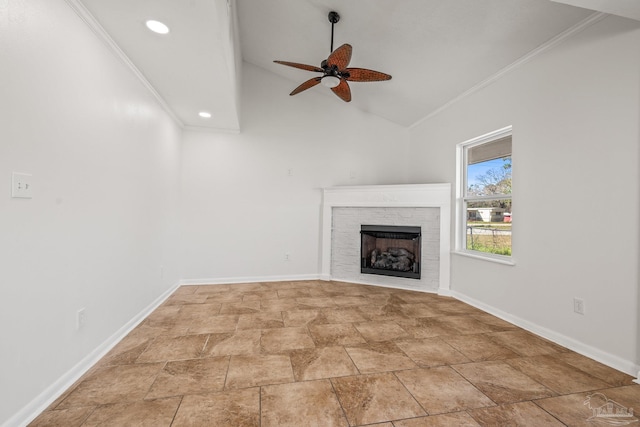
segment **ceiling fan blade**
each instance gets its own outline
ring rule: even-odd
[[[360,68],[348,68],[343,71],[343,73],[348,72],[350,76],[345,79],[349,81],[364,82],[378,81],[391,80],[392,76],[384,73],[372,70]]]
[[[351,93],[350,88],[346,80],[342,79],[341,79],[339,85],[331,89],[336,95],[344,101],[346,102],[350,102],[351,100]]]
[[[319,84],[322,78],[320,77],[316,77],[306,81],[300,85],[290,93],[290,97],[291,96],[295,95],[316,85]]]
[[[331,66],[335,65],[339,71],[347,67],[351,59],[352,53],[352,46],[348,44],[343,44],[343,45],[334,50],[330,55],[327,60],[327,65]]]
[[[310,71],[319,72],[323,73],[324,71],[323,69],[315,66],[297,63],[284,61],[275,60],[274,62],[279,64],[288,66],[305,70]]]

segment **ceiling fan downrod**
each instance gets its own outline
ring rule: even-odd
[[[330,53],[332,53],[334,49],[333,50],[334,42],[334,27],[335,23],[339,22],[340,18],[340,15],[335,11],[330,11],[328,15],[328,19],[331,24],[331,40]]]

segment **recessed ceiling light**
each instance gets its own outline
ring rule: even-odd
[[[154,20],[147,20],[145,24],[146,24],[147,28],[152,31],[159,34],[165,34],[169,33],[169,27],[165,24],[161,22]]]
[[[198,113],[201,118],[211,118],[212,116],[212,114],[210,112],[202,111]]]

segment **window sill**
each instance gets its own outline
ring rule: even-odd
[[[504,256],[487,254],[475,251],[464,251],[459,250],[452,252],[455,254],[471,258],[483,260],[500,264],[512,266],[516,265],[515,261],[510,257],[506,257]]]

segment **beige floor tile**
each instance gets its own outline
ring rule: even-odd
[[[493,328],[495,332],[509,330],[518,329],[518,327],[510,323],[495,316],[491,315],[487,313],[483,313],[469,316],[480,322]]]
[[[424,409],[431,415],[443,413],[454,412],[470,409],[495,405],[495,403],[450,367],[444,366],[426,369],[421,369],[397,372],[395,374]]]
[[[202,426],[231,427],[260,427],[260,391],[258,387],[235,390],[229,390],[223,392],[199,395],[189,395],[184,397],[171,427]]]
[[[42,413],[27,426],[29,427],[70,427],[81,426],[86,419],[94,410],[93,405],[88,407],[82,407],[57,410],[49,410]]]
[[[154,339],[154,338],[146,336],[138,336],[130,334],[121,341],[100,360],[100,365],[125,365],[134,363]]]
[[[416,401],[397,378],[391,373],[363,375],[331,379],[340,402],[351,425],[371,424],[392,420],[417,417],[427,415]]]
[[[312,424],[325,427],[340,426],[349,427],[340,405],[333,390],[332,384],[327,380],[317,380],[285,384],[265,386],[261,388],[261,427],[298,427]]]
[[[636,384],[632,385],[612,388],[599,391],[606,395],[609,399],[613,400],[622,405],[628,408],[636,407],[636,411],[640,404],[640,385]]]
[[[145,398],[152,399],[189,394],[194,394],[219,391],[223,389],[229,361],[229,357],[218,357],[212,358],[185,360],[168,362],[158,376]]]
[[[610,387],[607,383],[557,359],[547,356],[537,356],[524,358],[510,359],[505,362],[552,390],[559,394],[568,394],[584,391],[595,390]]]
[[[316,309],[314,310],[288,310],[282,313],[284,325],[288,327],[305,326],[316,324],[325,324],[329,322],[324,313],[321,309]]]
[[[352,324],[312,324],[308,328],[314,341],[317,346],[353,345],[352,344],[366,343],[366,341],[358,331]]]
[[[98,369],[86,378],[58,405],[57,409],[61,409],[80,406],[91,406],[122,402],[130,402],[142,400],[162,368],[164,363],[111,366]]]
[[[194,304],[204,304],[207,300],[207,295],[195,294],[174,294],[165,301],[164,305],[167,306],[175,305]]]
[[[175,322],[175,319],[178,314],[180,310],[180,306],[176,305],[177,306],[161,306],[156,309],[146,318],[144,323],[150,326],[164,326],[168,325],[173,326]]]
[[[640,425],[640,417],[636,414],[630,415],[631,409],[636,408],[640,399],[640,385],[632,385],[595,391],[583,392],[546,399],[536,400],[535,403],[553,415],[567,425],[574,426],[615,425],[624,425]],[[605,417],[612,412],[618,412],[618,417]],[[609,406],[614,411],[606,411]],[[600,417],[596,416],[600,412]]]
[[[600,379],[613,386],[633,385],[633,377],[622,372],[616,370],[587,357],[570,351],[556,354],[551,354],[550,356],[556,359],[560,360],[593,376]]]
[[[284,324],[281,313],[276,311],[268,311],[252,314],[241,314],[237,323],[237,330],[256,329],[279,328],[284,327]]]
[[[336,305],[334,301],[331,297],[301,297],[297,298],[298,308],[301,309],[315,309],[320,308],[335,307]]]
[[[210,334],[206,346],[203,352],[203,357],[227,356],[232,355],[247,355],[258,354],[260,351],[261,330],[257,329],[250,330],[239,330],[233,333],[217,334]]]
[[[208,294],[207,303],[238,303],[242,301],[243,296],[242,292],[229,291],[229,292],[210,294]]]
[[[260,291],[256,291],[248,292],[243,294],[243,302],[255,300],[264,300],[277,299],[279,298],[278,294],[276,290],[262,290]]]
[[[453,427],[451,426],[460,427],[481,427],[467,412],[453,412],[455,413],[450,413],[404,420],[394,421],[394,426],[397,427]]]
[[[353,347],[346,347],[345,349],[361,373],[366,373],[383,372],[417,368],[417,366],[394,342],[382,342],[378,343],[373,343],[365,344]]]
[[[519,330],[496,332],[487,335],[497,343],[509,348],[515,352],[522,356],[532,356],[557,353],[567,351],[567,350],[560,346],[542,338],[534,335],[526,331],[517,329]]]
[[[205,334],[201,335],[188,335],[176,337],[170,337],[164,336],[158,337],[152,342],[148,346],[142,354],[137,358],[136,362],[143,363],[198,358],[201,354],[208,337],[208,335]]]
[[[227,332],[230,330],[234,330],[237,322],[238,315],[218,315],[221,305],[219,304],[202,304],[198,305],[190,305],[182,306],[180,311],[176,319],[176,327],[188,327],[192,334],[203,333]]]
[[[252,387],[263,385],[286,383],[294,381],[292,365],[288,355],[254,355],[252,356],[231,356],[231,360],[229,366],[225,385],[225,389],[230,389]]]
[[[359,373],[348,354],[343,347],[339,346],[333,347],[325,347],[302,350],[297,350],[290,353],[290,356],[296,381],[303,381],[345,376],[356,375]]]
[[[467,304],[449,297],[448,299],[439,299],[433,303],[434,307],[440,311],[446,316],[451,315],[475,315],[485,313],[480,310]]]
[[[399,304],[386,304],[384,305],[369,305],[360,307],[361,311],[372,321],[393,321],[395,322],[406,321],[410,319],[403,311]]]
[[[184,286],[180,287],[179,290],[187,288],[195,288],[195,291],[193,293],[201,294],[216,295],[221,295],[231,293],[235,285],[231,284],[215,284],[217,285],[212,285]]]
[[[332,298],[336,306],[341,307],[346,307],[350,306],[354,307],[358,307],[362,306],[367,302],[366,298],[360,295],[354,296],[346,296],[342,295],[340,296],[336,296]]]
[[[396,323],[391,321],[385,322],[370,322],[358,323],[354,325],[363,337],[369,342],[375,342],[395,340],[409,338],[411,337],[401,326]]]
[[[314,341],[309,334],[307,328],[301,327],[292,327],[290,328],[286,328],[266,329],[262,331],[261,344],[262,351],[266,353],[281,353],[299,349],[311,348],[315,347]]]
[[[485,361],[500,360],[518,357],[520,356],[510,349],[493,341],[485,334],[479,334],[477,335],[468,335],[462,336],[444,335],[440,338],[449,344],[470,359],[474,361]]]
[[[458,335],[458,331],[440,321],[438,317],[430,317],[410,318],[406,318],[397,320],[397,323],[414,338],[430,338],[442,336],[454,336]]]
[[[438,311],[432,304],[426,303],[410,303],[408,304],[400,304],[400,308],[403,313],[409,317],[416,318],[423,317],[427,317],[442,316],[442,312]]]
[[[554,396],[554,392],[521,372],[502,361],[492,361],[488,362],[479,362],[452,366],[457,371],[465,378],[491,399],[498,404],[508,403]]]
[[[441,339],[437,338],[426,338],[428,339],[417,340],[397,341],[396,345],[416,363],[419,367],[428,367],[442,365],[449,365],[470,362],[471,360]]]
[[[294,289],[288,288],[290,289],[278,289],[277,294],[279,298],[302,298],[311,296],[309,289],[305,288],[299,289],[301,288],[292,288]]]
[[[322,310],[322,312],[327,321],[326,323],[348,323],[365,322],[369,320],[359,308],[355,307],[340,307],[333,309],[326,309]]]
[[[451,315],[447,316],[442,316],[437,318],[444,327],[453,329],[456,333],[461,335],[478,334],[492,332],[496,329],[488,325],[478,321],[471,316],[465,315]]]
[[[253,282],[251,283],[243,283],[233,284],[230,289],[235,292],[242,293],[260,291],[265,290],[269,290],[268,287],[259,282]]]
[[[297,308],[297,303],[295,298],[281,298],[279,299],[272,299],[260,300],[260,310],[262,311],[281,312],[286,311],[293,310]]]
[[[171,426],[173,420],[181,401],[181,397],[173,398],[106,405],[98,407],[88,418],[81,427],[104,427],[111,426],[115,427],[126,426],[153,427]]]
[[[507,404],[495,407],[477,409],[468,411],[471,416],[480,424],[484,426],[524,426],[547,427],[562,427],[565,425],[559,421],[544,410],[531,402],[520,402],[522,403]]]
[[[568,426],[577,427],[591,427],[607,425],[588,420],[593,414],[589,407],[584,404],[588,396],[593,393],[587,392],[579,393],[537,400],[536,399],[535,404],[542,408],[550,414]]]
[[[256,299],[257,300],[251,300],[239,302],[235,302],[221,303],[220,314],[250,314],[259,312],[261,307],[260,300]]]

